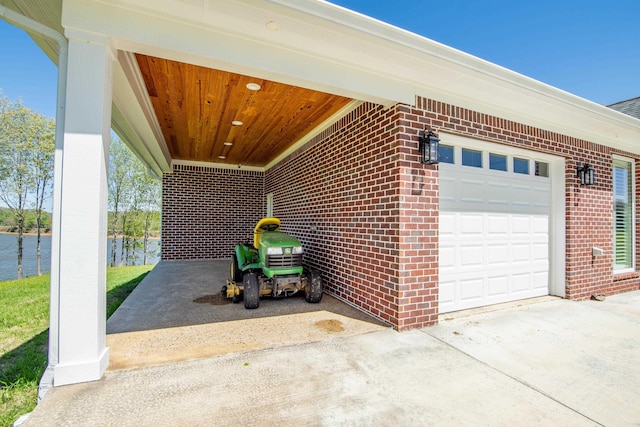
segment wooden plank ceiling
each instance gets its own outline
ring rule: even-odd
[[[301,138],[351,101],[347,98],[251,77],[138,54],[136,57],[158,120],[173,159],[263,167]],[[250,83],[258,83],[260,90],[251,90],[246,87]],[[243,125],[233,125],[233,121],[240,121]]]

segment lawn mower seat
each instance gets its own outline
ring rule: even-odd
[[[255,249],[258,249],[260,241],[261,236],[264,232],[269,231],[278,231],[280,227],[280,221],[278,218],[268,217],[260,220],[256,226],[254,230],[254,245]]]

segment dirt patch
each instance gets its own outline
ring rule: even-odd
[[[331,320],[322,320],[314,323],[316,324],[314,325],[328,332],[341,332],[345,330],[343,326],[341,321],[333,319],[329,319]]]
[[[195,303],[208,303],[212,305],[223,305],[231,303],[231,300],[226,298],[225,296],[220,293],[220,294],[207,295],[197,298],[192,301]]]

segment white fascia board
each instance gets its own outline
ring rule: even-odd
[[[480,73],[473,74],[469,73],[436,88],[424,86],[417,87],[416,94],[449,103],[483,113],[492,115],[548,130],[640,154],[640,148],[634,143],[640,136],[640,120],[528,78],[519,75],[520,81],[508,80],[501,78],[488,78]]]
[[[158,176],[170,171],[171,157],[155,114],[146,92],[146,88],[135,59],[132,55],[119,52],[118,61],[114,64],[113,77],[113,93],[112,126],[114,130],[127,144],[132,151]]]
[[[62,6],[62,0],[6,0],[0,2],[4,6],[12,10],[38,22],[47,27],[61,34],[63,33],[63,29],[60,25],[60,17]],[[27,29],[23,29],[41,49],[50,60],[56,65],[58,61],[58,45],[53,41],[46,38],[34,31]]]
[[[146,167],[151,175],[157,177],[161,177],[163,172],[168,172],[170,166],[162,167],[155,162],[148,151],[145,150],[144,145],[138,137],[135,131],[114,103],[112,106],[112,130],[127,146]]]

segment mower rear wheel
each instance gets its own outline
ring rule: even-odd
[[[307,284],[304,289],[306,301],[310,303],[318,303],[321,301],[323,294],[323,287],[322,278],[319,271],[313,270],[308,273],[308,277]]]
[[[242,272],[239,267],[237,258],[235,254],[234,253],[231,257],[230,270],[230,277],[233,282],[236,282],[241,281],[242,277]]]
[[[259,307],[259,303],[260,289],[257,275],[254,273],[246,273],[243,278],[244,288],[243,294],[245,309],[255,309]]]

